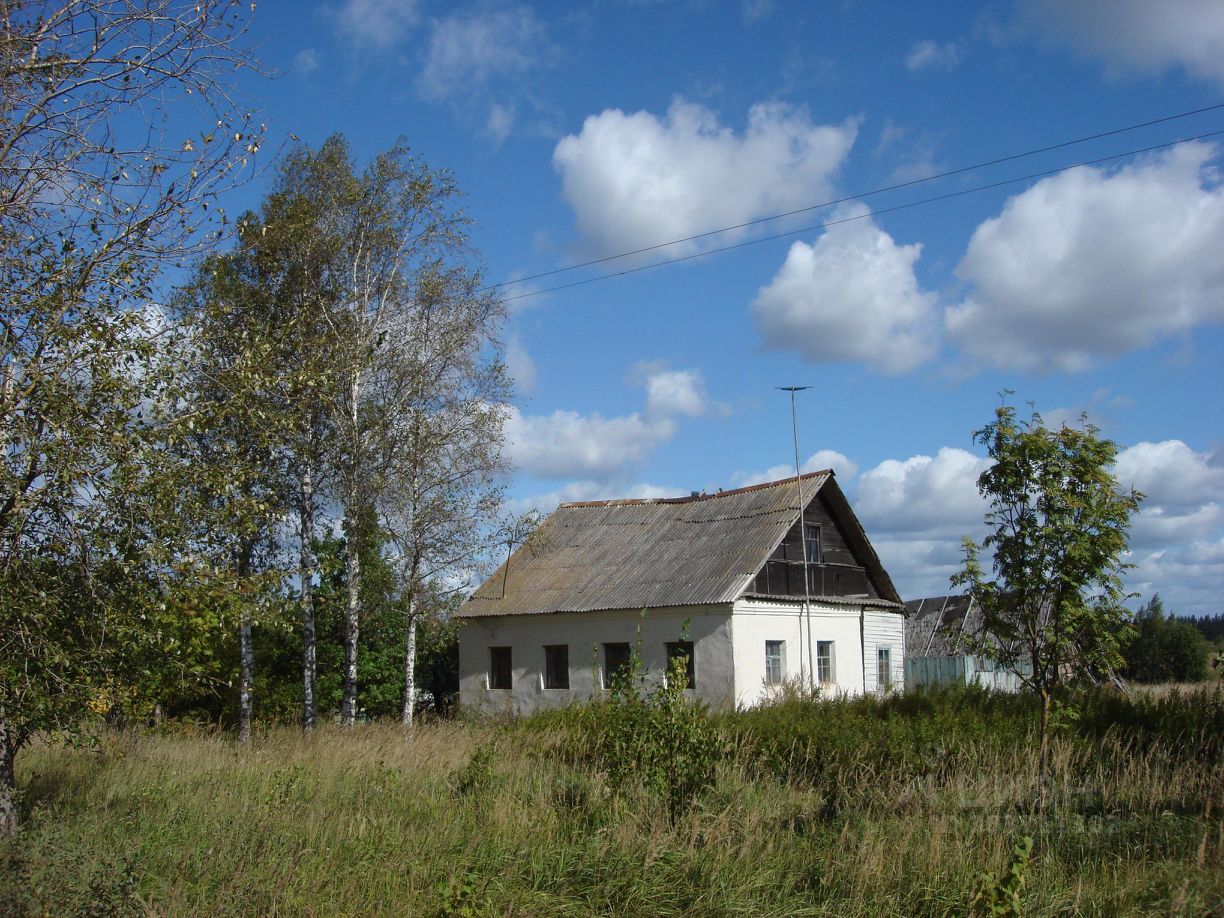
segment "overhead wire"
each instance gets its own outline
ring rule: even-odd
[[[573,288],[689,261],[851,222],[1055,175],[1072,170],[1165,149],[1184,143],[1224,135],[1223,129],[1087,160],[904,203],[703,250],[553,286],[504,297],[505,303]],[[493,285],[485,290],[495,290],[680,244],[836,205],[954,175],[1145,126],[1223,107],[1223,103],[1202,109],[1096,135],[1076,141],[1070,141],[1021,154],[1016,154],[974,166],[960,168],[934,176],[846,197],[816,205],[647,247]]]

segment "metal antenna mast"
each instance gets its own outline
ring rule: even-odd
[[[799,526],[803,561],[804,607],[803,615],[806,619],[807,631],[807,651],[809,688],[814,694],[815,688],[815,660],[812,655],[812,633],[810,603],[809,566],[801,475],[801,467],[797,431],[796,392],[809,390],[812,386],[789,386],[776,388],[790,393],[792,413],[792,427],[795,465],[797,501],[799,512]],[[801,634],[801,656],[803,650]]]

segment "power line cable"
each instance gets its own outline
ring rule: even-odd
[[[1224,108],[1224,103],[1216,104],[1086,136],[949,170],[929,176],[866,191],[781,213],[758,218],[749,221],[578,263],[487,286],[480,292],[487,292],[621,259],[758,225],[837,205],[915,186],[1033,156],[1213,111]]]
[[[1102,157],[969,188],[867,212],[726,245],[559,285],[502,298],[505,303],[637,273],[656,268],[684,262],[834,226],[882,214],[886,214],[1023,182],[1052,176],[1077,168],[1094,165],[1168,148],[1184,143],[1224,135],[1222,129],[1159,144]],[[531,278],[525,278],[511,283],[522,283]]]

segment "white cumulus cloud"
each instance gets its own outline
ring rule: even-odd
[[[1145,494],[1145,504],[1180,508],[1195,507],[1209,500],[1224,501],[1224,458],[1197,452],[1182,441],[1174,439],[1156,443],[1142,442],[1122,450],[1116,460],[1114,474],[1122,486],[1135,488]]]
[[[1132,560],[1137,567],[1127,575],[1127,586],[1145,598],[1158,591],[1168,612],[1185,614],[1213,614],[1219,612],[1220,596],[1220,584],[1224,582],[1224,537],[1211,538],[1173,545],[1146,553],[1139,553]]]
[[[508,411],[504,430],[506,455],[519,470],[538,477],[563,478],[578,476],[609,477],[622,470],[625,466],[642,461],[655,446],[671,438],[675,431],[675,423],[669,418],[647,418],[635,412],[625,416],[606,418],[597,412],[585,416],[576,411],[558,410],[548,415],[529,416],[512,406]]]
[[[851,502],[882,562],[903,597],[907,600],[951,593],[950,577],[960,570],[963,561],[962,538],[967,535],[979,540],[985,533],[984,516],[987,506],[977,487],[977,477],[989,466],[989,460],[957,448],[942,447],[935,456],[918,455],[902,460],[886,460],[862,474]]]
[[[1131,550],[1126,560],[1135,566],[1124,574],[1126,588],[1146,596],[1159,591],[1172,611],[1200,613],[1217,609],[1224,568],[1224,457],[1196,451],[1178,439],[1156,443],[1142,442],[1120,451],[1113,471],[1121,487],[1136,487],[1147,495],[1131,524]],[[977,491],[976,480],[991,461],[956,448],[943,448],[935,455],[885,461],[861,474],[851,501],[886,569],[906,599],[950,592],[949,577],[962,568],[961,538],[966,534],[979,541],[987,532],[984,522],[987,503]]]
[[[843,454],[835,450],[823,449],[814,453],[801,463],[801,473],[807,473],[832,469],[843,487],[857,474],[858,465]],[[743,487],[755,484],[780,480],[793,477],[795,473],[793,465],[778,464],[762,471],[736,472],[731,477],[732,487]]]
[[[649,376],[646,381],[647,401],[647,413],[653,416],[667,416],[684,415],[694,417],[703,415],[707,409],[707,400],[700,374],[693,370],[664,370]]]
[[[1066,42],[1104,61],[1113,72],[1135,71],[1152,72],[1179,66],[1194,76],[1216,82],[1224,88],[1224,5],[1217,0],[1176,0],[1172,2],[1146,2],[1138,0],[1026,0],[1025,11],[1028,19],[1050,37]]]
[[[982,528],[986,504],[977,487],[978,476],[989,466],[989,460],[958,448],[942,447],[935,456],[917,455],[904,460],[889,459],[863,473],[858,483],[854,509],[870,532],[907,533],[928,537],[940,533],[949,534],[957,547],[961,535],[976,535]]]
[[[613,108],[587,118],[578,134],[564,137],[554,149],[553,163],[561,175],[564,197],[574,211],[579,231],[590,250],[603,254],[625,251],[693,235],[818,202],[830,193],[832,177],[847,155],[858,131],[855,119],[836,125],[815,125],[806,109],[779,103],[760,103],[751,108],[743,134],[722,125],[711,109],[677,98],[662,117],[643,111],[629,113]],[[696,242],[670,248],[669,254],[697,250]]]
[[[813,244],[794,242],[779,273],[758,294],[751,308],[768,347],[796,351],[812,362],[857,361],[884,373],[904,373],[931,359],[936,351],[938,296],[921,288],[913,270],[921,252],[921,244],[899,245],[869,217],[829,227]],[[852,215],[866,212],[858,208],[845,212]]]
[[[1010,369],[1072,372],[1086,369],[1100,358],[1114,357],[1201,324],[1224,321],[1224,192],[1217,171],[1209,165],[1217,149],[1204,143],[1188,143],[1112,172],[1093,168],[1078,168],[1044,180],[1009,200],[1000,215],[979,225],[956,272],[971,288],[966,300],[945,310],[945,326],[950,336],[979,361]]]
[[[1153,549],[1157,550],[1218,536],[1224,528],[1224,467],[1217,456],[1196,452],[1181,440],[1169,440],[1157,443],[1143,442],[1122,450],[1117,457],[1114,473],[1122,488],[1134,487],[1145,495],[1131,529],[1131,543],[1136,550]]]
[[[506,457],[521,471],[539,478],[608,480],[622,476],[627,468],[644,460],[654,448],[673,437],[677,428],[676,417],[704,415],[709,405],[700,375],[694,370],[673,371],[656,364],[641,364],[630,375],[640,375],[646,394],[647,403],[644,411],[608,418],[597,412],[585,414],[570,410],[558,410],[546,415],[524,415],[518,407],[508,406],[504,431]]]
[[[418,79],[418,88],[426,98],[437,100],[471,93],[498,78],[520,74],[532,68],[541,58],[545,37],[545,27],[531,8],[517,5],[488,11],[451,15],[433,22],[425,65]],[[490,128],[495,134],[499,125],[508,130],[503,111],[501,116],[490,115]]]

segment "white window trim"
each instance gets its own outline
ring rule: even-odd
[[[818,682],[821,685],[837,685],[836,648],[836,641],[828,640],[830,641],[817,641],[816,659]],[[821,653],[820,649],[822,645],[827,645],[829,649],[828,658],[829,679],[823,679],[819,678],[819,670],[821,658]]]
[[[783,683],[787,676],[787,642],[783,640],[765,640],[765,685],[778,685]],[[770,681],[770,644],[778,645],[777,663],[777,680]]]

